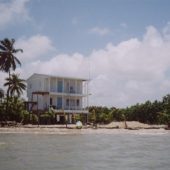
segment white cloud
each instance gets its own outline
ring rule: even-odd
[[[0,26],[1,30],[3,28],[12,22],[13,23],[17,21],[28,20],[30,20],[30,18],[27,11],[26,7],[26,3],[30,0],[12,0],[9,2],[4,2],[6,3],[0,2],[0,12],[1,10],[0,19]]]
[[[92,28],[88,31],[91,33],[96,34],[102,36],[110,34],[111,30],[110,32],[110,29],[106,28],[95,27],[93,28]]]
[[[43,58],[44,56],[48,54],[48,56],[50,55],[52,51],[55,51],[55,49],[52,44],[51,40],[46,36],[42,35],[35,35],[29,38],[21,38],[16,41],[16,48],[20,48],[23,49],[24,53],[18,53],[19,58],[22,62],[26,62],[34,60],[38,58],[44,59]]]
[[[115,45],[108,43],[105,48],[98,50],[92,52],[89,56],[85,56],[79,53],[75,53],[71,55],[67,54],[59,54],[51,56],[50,53],[51,49],[55,47],[51,46],[51,42],[48,37],[38,35],[27,39],[17,41],[17,47],[24,47],[25,51],[21,56],[27,61],[22,68],[18,68],[17,71],[21,73],[22,77],[26,78],[35,72],[37,73],[50,74],[64,76],[68,76],[88,78],[90,69],[91,80],[90,85],[90,105],[99,105],[116,106],[120,107],[125,106],[139,102],[143,102],[149,100],[159,99],[163,96],[169,93],[170,83],[170,41],[166,38],[166,34],[160,32],[152,26],[148,26],[142,40],[137,38],[133,38]],[[48,57],[52,56],[47,60],[42,60],[41,57],[45,52]]]
[[[5,90],[4,85],[3,87],[5,79],[8,75],[6,73],[0,72],[0,88]]]
[[[163,33],[164,37],[166,40],[170,40],[170,22],[166,23],[168,24],[163,28]]]

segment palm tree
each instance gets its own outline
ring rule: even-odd
[[[8,78],[6,78],[6,84],[5,82],[4,86],[8,86],[8,88],[7,93],[10,94],[11,97],[16,95],[17,97],[21,97],[20,96],[26,88],[26,86],[24,82],[26,81],[24,80],[19,78],[19,75],[15,74],[13,74]]]
[[[8,72],[9,74],[9,78],[10,76],[10,74],[11,69],[14,70],[16,69],[17,64],[21,65],[21,63],[14,54],[15,54],[20,51],[20,52],[24,52],[23,51],[22,49],[15,49],[14,46],[15,40],[13,39],[10,40],[6,38],[5,39],[0,41],[0,70],[6,72]]]
[[[15,49],[14,47],[15,39],[8,40],[10,39],[6,38],[5,39],[0,41],[0,70],[8,73],[9,75],[9,79],[11,74],[11,69],[14,70],[16,69],[17,64],[21,65],[21,62],[19,61],[15,55],[16,53],[20,51],[20,52],[24,52],[23,51],[22,49]],[[8,112],[8,103],[9,97],[9,93],[7,90],[7,99],[6,108],[6,112]]]

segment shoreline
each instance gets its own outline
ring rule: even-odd
[[[148,135],[157,135],[170,134],[170,131],[168,130],[162,129],[164,128],[158,129],[141,129],[137,130],[119,129],[90,129],[92,128],[84,129],[78,129],[58,128],[43,128],[39,127],[35,128],[19,128],[15,127],[17,128],[0,128],[0,134],[49,134],[66,135],[84,135],[95,134],[93,135],[100,134],[116,134],[114,135],[121,134],[135,134],[142,135],[143,134]]]
[[[125,129],[124,122],[111,122],[110,124],[104,125],[98,125],[97,128],[93,128],[93,127],[88,125],[83,127],[82,129],[76,129],[76,125],[74,124],[68,124],[66,128],[66,125],[26,125],[14,126],[4,127],[0,127],[0,134],[48,134],[69,135],[96,134],[146,134],[151,135],[170,134],[170,130],[166,130],[167,125],[153,125],[143,124],[139,122],[134,121],[130,122],[126,122],[127,126]]]

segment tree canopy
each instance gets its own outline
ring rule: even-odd
[[[17,53],[20,51],[20,52],[24,52],[23,51],[22,49],[15,49],[14,46],[15,40],[13,39],[9,40],[11,39],[6,38],[5,39],[0,41],[0,70],[6,72],[8,72],[10,75],[10,69],[15,70],[17,65],[21,65],[21,63],[17,58],[15,55]]]
[[[11,97],[16,95],[17,97],[21,97],[20,96],[26,88],[25,81],[24,79],[20,79],[19,77],[20,76],[16,74],[12,74],[9,78],[6,78],[6,84],[5,82],[4,86],[8,86],[8,90],[7,90],[9,93]]]

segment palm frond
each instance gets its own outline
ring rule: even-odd
[[[18,58],[14,56],[14,54],[20,51],[20,52],[24,52],[23,51],[22,49],[15,49],[14,47],[15,39],[11,39],[11,40],[7,38],[4,38],[6,39],[0,41],[0,51],[1,49],[0,54],[0,70],[6,72],[10,72],[10,69],[15,70],[17,66],[17,64],[21,66],[21,62],[17,59]]]

